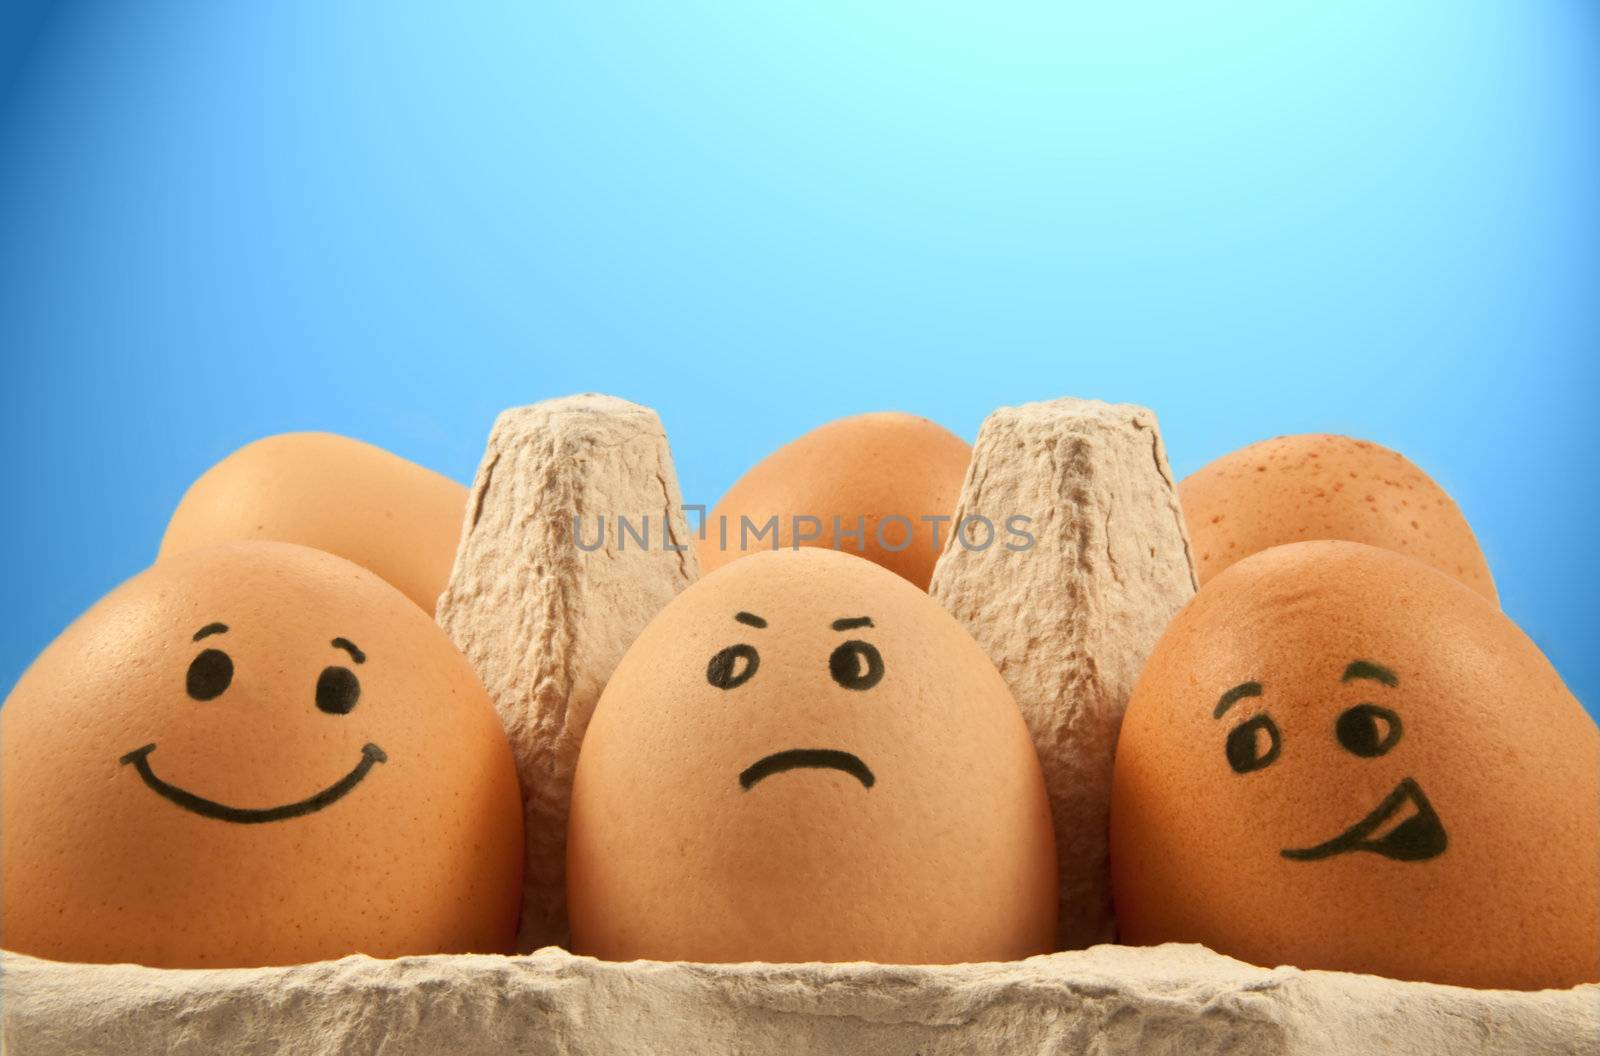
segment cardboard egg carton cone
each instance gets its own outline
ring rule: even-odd
[[[195,970],[57,963],[11,953],[0,955],[0,1051],[35,1056],[62,1054],[411,1053],[923,1053],[1024,1052],[1313,1054],[1381,1051],[1539,1056],[1587,1051],[1600,1033],[1600,985],[1533,993],[1473,990],[1350,974],[1253,967],[1195,946],[1100,946],[1009,963],[958,965],[605,963],[550,947],[519,956],[437,955],[378,960],[361,956],[280,968]],[[932,588],[993,656],[1027,714],[1051,787],[1057,824],[1074,826],[1064,841],[1062,894],[1079,907],[1064,933],[1078,941],[1104,933],[1103,809],[1113,733],[1134,674],[1167,617],[1193,587],[1155,418],[1139,408],[1064,400],[998,410],[982,428],[960,505],[966,513],[1030,514],[1035,548],[1007,558],[946,546]],[[557,943],[564,932],[560,883],[566,801],[577,750],[601,687],[642,626],[697,575],[693,553],[609,538],[595,551],[570,545],[575,515],[590,547],[598,516],[646,516],[678,546],[690,540],[664,435],[652,411],[607,396],[579,396],[507,411],[496,423],[474,486],[455,567],[438,618],[479,671],[506,724],[525,791],[530,837],[523,943]]]
[[[1198,588],[1187,532],[1155,415],[1141,406],[1066,398],[998,409],[981,426],[948,540],[934,571],[929,591],[982,645],[1013,692],[1033,737],[1043,769],[1055,823],[1060,884],[1059,949],[1081,948],[1114,939],[1108,868],[1107,833],[1112,764],[1122,717],[1138,673],[1167,624]],[[980,545],[988,524],[1000,529],[1021,516],[1033,541],[1031,546]]]
[[[508,731],[523,791],[527,859],[518,949],[566,943],[565,844],[568,805],[579,746],[601,692],[626,649],[660,609],[699,575],[666,436],[654,411],[613,397],[588,393],[507,410],[495,422],[471,491],[455,563],[436,610],[437,621],[475,668]]]

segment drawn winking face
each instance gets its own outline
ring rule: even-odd
[[[1309,846],[1284,848],[1281,857],[1298,861],[1314,861],[1361,850],[1401,861],[1424,861],[1442,854],[1448,846],[1447,832],[1416,778],[1405,775],[1380,803],[1338,835]],[[1345,751],[1364,760],[1384,757],[1400,743],[1404,729],[1398,712],[1373,702],[1360,702],[1339,712],[1331,734]],[[1225,740],[1225,754],[1230,767],[1236,774],[1247,775],[1271,766],[1284,750],[1282,734],[1267,709],[1233,726]],[[1399,678],[1391,669],[1368,660],[1358,659],[1347,664],[1340,681],[1344,684],[1364,684],[1391,690],[1399,687]],[[1220,719],[1241,702],[1264,697],[1263,683],[1250,681],[1238,684],[1221,694],[1213,710],[1213,718]]]
[[[1206,584],[1167,626],[1142,668],[1119,729],[1112,785],[1109,852],[1119,939],[1133,945],[1191,941],[1256,965],[1349,971],[1478,987],[1553,986],[1596,977],[1596,888],[1597,738],[1595,726],[1533,643],[1492,605],[1454,579],[1405,555],[1353,542],[1315,541],[1276,547],[1243,559]]]

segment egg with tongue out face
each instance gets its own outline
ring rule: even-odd
[[[1159,640],[1132,695],[1121,732],[1113,782],[1110,861],[1120,938],[1127,943],[1197,942],[1252,963],[1342,970],[1486,988],[1539,989],[1600,980],[1600,733],[1541,653],[1493,604],[1440,571],[1391,551],[1348,542],[1308,542],[1272,548],[1237,563],[1206,584]]]
[[[1013,697],[977,643],[928,596],[898,576],[862,559],[825,549],[757,554],[721,569],[673,599],[627,652],[597,704],[577,765],[569,822],[568,891],[573,950],[613,960],[954,962],[1015,959],[1050,950],[1056,918],[1055,854],[1050,815],[1037,756]]]

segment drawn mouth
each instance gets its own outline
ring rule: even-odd
[[[740,785],[747,791],[764,778],[790,770],[805,768],[836,769],[856,777],[865,788],[871,788],[875,782],[874,774],[859,757],[851,753],[832,749],[790,749],[766,756],[744,770],[739,777]]]
[[[1281,850],[1284,857],[1296,860],[1316,860],[1351,851],[1368,851],[1401,861],[1419,861],[1436,857],[1447,848],[1448,838],[1442,823],[1416,781],[1408,776],[1373,811],[1339,836],[1310,848]],[[1414,811],[1381,837],[1374,838],[1375,834],[1409,805]]]
[[[152,743],[128,753],[119,760],[122,764],[132,764],[145,784],[159,795],[182,808],[205,817],[241,824],[262,823],[290,819],[319,811],[345,796],[360,783],[375,764],[388,761],[386,753],[372,742],[363,746],[361,762],[336,783],[310,797],[297,802],[269,808],[246,808],[232,807],[203,798],[160,779],[151,769],[148,758],[157,746]]]

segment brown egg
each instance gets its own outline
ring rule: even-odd
[[[578,760],[569,824],[568,893],[573,950],[615,960],[953,962],[1015,959],[1050,950],[1056,919],[1055,855],[1049,810],[1037,757],[1013,697],[980,648],[952,617],[903,580],[859,558],[823,549],[753,555],[699,582],[668,604],[629,650],[602,694]]]
[[[1399,453],[1371,442],[1333,435],[1309,434],[1268,439],[1223,456],[1181,481],[1179,490],[1201,585],[1237,561],[1275,545],[1321,539],[1351,540],[1398,551],[1445,572],[1494,602],[1498,600],[1490,571],[1471,529],[1455,502],[1423,471]]]
[[[428,616],[380,578],[338,557],[286,543],[228,544],[177,555],[125,583],[82,616],[33,663],[0,710],[0,926],[8,949],[58,960],[197,967],[287,964],[364,953],[380,957],[441,952],[511,950],[519,907],[523,839],[518,784],[508,743],[490,703],[466,662]]]
[[[934,565],[948,537],[972,449],[958,437],[929,420],[898,412],[879,412],[841,419],[820,427],[770,454],[745,474],[708,515],[696,548],[701,570],[709,573],[747,553],[804,546],[836,549],[863,557],[896,573],[926,591]],[[771,518],[776,518],[775,530],[762,532]]]
[[[1131,696],[1116,755],[1111,824],[1113,890],[1121,937],[1127,943],[1196,942],[1255,964],[1349,971],[1486,988],[1534,989],[1600,981],[1600,733],[1538,649],[1492,605],[1458,581],[1392,551],[1346,542],[1310,542],[1270,549],[1238,563],[1200,590],[1159,641]]]
[[[462,526],[468,491],[463,485],[367,443],[327,433],[292,433],[268,437],[245,446],[212,467],[191,486],[171,518],[160,548],[159,558],[218,543],[261,539],[295,543],[337,554],[378,574],[431,614],[449,576]]]

